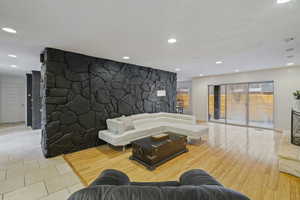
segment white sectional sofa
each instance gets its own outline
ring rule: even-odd
[[[171,132],[179,134],[188,136],[189,139],[200,139],[204,134],[208,134],[209,128],[205,126],[196,124],[196,120],[194,116],[188,115],[179,114],[171,113],[145,113],[143,114],[138,114],[125,117],[125,116],[117,118],[111,119],[107,119],[108,130],[103,130],[99,131],[99,138],[114,146],[124,146],[131,143],[133,141],[148,136],[160,134],[164,132]]]

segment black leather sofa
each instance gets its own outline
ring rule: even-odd
[[[203,170],[196,169],[188,171],[182,174],[179,181],[153,182],[130,182],[128,176],[122,172],[112,169],[103,171],[97,179],[88,187],[76,192],[70,196],[68,200],[249,200],[249,198],[238,192],[225,188],[215,179]]]

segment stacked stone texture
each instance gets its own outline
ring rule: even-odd
[[[106,119],[111,118],[139,113],[166,112],[175,112],[176,104],[176,74],[169,72],[104,59],[96,58],[75,53],[50,48],[46,48],[43,54],[44,58],[42,67],[42,146],[45,157],[50,157],[83,149],[103,144],[104,142],[98,138],[98,131],[106,128]],[[166,90],[166,97],[157,97],[157,90]]]

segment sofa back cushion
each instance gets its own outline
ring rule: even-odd
[[[125,132],[130,130],[143,128],[151,126],[160,125],[163,123],[189,124],[196,124],[196,122],[195,117],[191,115],[187,115],[172,113],[167,113],[162,112],[158,113],[145,113],[132,115],[127,117],[123,116],[118,118],[111,119],[107,119],[107,124],[109,131],[115,134],[122,134]]]
[[[154,115],[157,117],[163,117],[175,119],[189,121],[193,123],[194,124],[196,124],[196,120],[195,116],[191,115],[180,114],[176,113],[169,113],[162,112],[158,113],[154,113]]]
[[[182,120],[174,118],[164,117],[151,117],[153,118],[146,119],[134,120],[133,123],[135,129],[138,129],[151,126],[158,126],[170,124],[186,124],[190,125],[195,124],[191,121],[187,120]]]
[[[168,117],[160,117],[155,119],[157,119],[157,120],[162,122],[169,123],[183,124],[187,124],[192,125],[194,124],[194,122],[190,120],[181,119]]]
[[[128,116],[128,119],[132,120],[132,121],[144,119],[150,119],[152,114],[147,113],[144,113],[140,114],[136,114]]]
[[[122,116],[124,117],[120,117],[119,119],[123,124],[123,130],[122,134],[123,133],[127,131],[135,129],[134,128],[132,120],[128,117]]]

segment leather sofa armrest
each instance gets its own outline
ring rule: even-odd
[[[179,182],[175,181],[167,181],[163,182],[131,182],[130,185],[137,186],[149,186],[164,187],[175,187],[180,186]]]
[[[109,170],[104,170],[95,181],[92,182],[89,187],[93,186],[104,185],[127,185],[131,182],[130,181],[127,175],[124,173],[120,171],[111,169],[107,169]]]
[[[80,190],[72,194],[67,200],[98,200],[103,199],[108,192],[108,191],[113,189],[114,188],[119,186],[113,186],[103,185],[105,186],[100,186],[88,187]]]
[[[89,188],[85,188],[78,191],[72,194],[68,199],[69,200],[92,200],[99,199],[102,195],[103,193],[102,188],[98,187],[100,188],[95,187],[91,187]]]
[[[106,121],[107,127],[109,131],[115,134],[122,134],[124,131],[124,124],[123,122],[116,119],[107,119]]]
[[[190,170],[182,174],[180,178],[180,184],[183,185],[192,185],[196,186],[203,185],[210,185],[223,186],[222,184],[218,182],[218,181],[203,170],[197,169],[192,169],[194,170]]]
[[[232,200],[250,200],[248,197],[238,192],[221,186],[213,185],[208,185],[196,186],[186,185],[188,186],[172,187],[166,187],[162,188],[162,192],[165,198],[163,199],[180,200]]]

